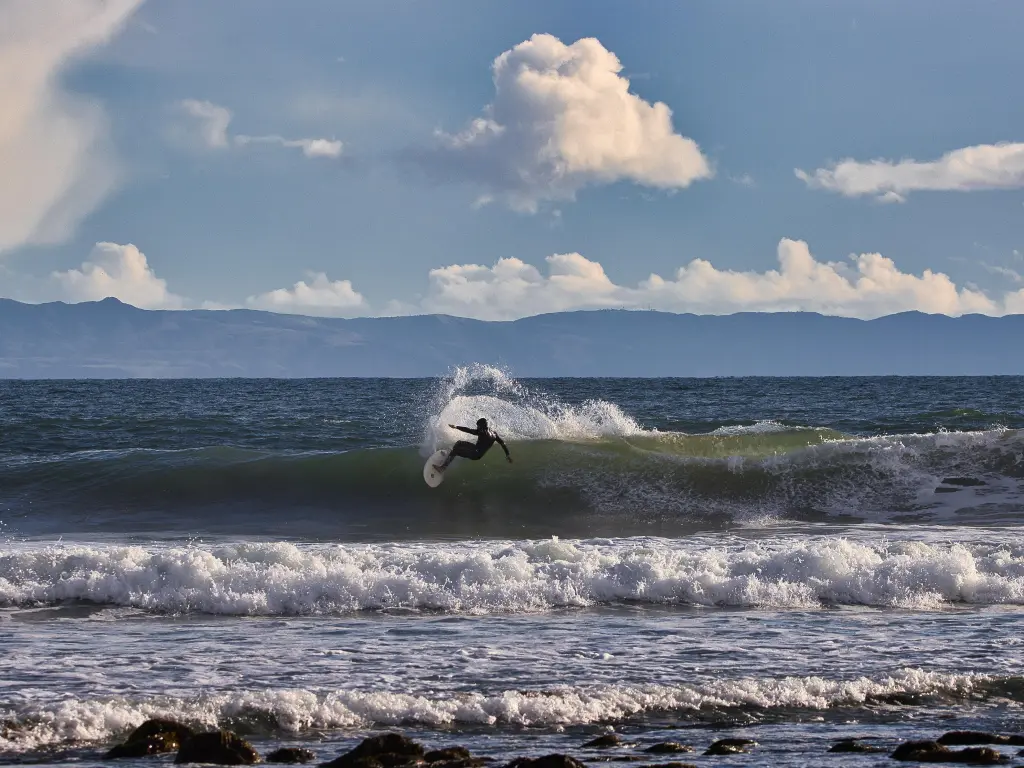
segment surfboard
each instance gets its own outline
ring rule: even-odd
[[[448,453],[448,449],[440,449],[430,456],[427,460],[424,466],[423,473],[424,479],[427,485],[433,488],[437,487],[442,483],[444,476],[444,472],[439,472],[433,468],[434,463],[440,465],[445,459]]]

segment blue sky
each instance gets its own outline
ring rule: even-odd
[[[904,310],[1005,313],[1024,307],[1024,104],[1015,96],[1023,61],[1024,6],[1013,2],[874,1],[704,2],[411,2],[296,0],[5,0],[0,13],[0,63],[14,68],[13,97],[0,111],[0,158],[9,169],[0,186],[0,294],[29,301],[94,299],[109,294],[146,307],[255,307],[314,314],[360,315],[437,311],[496,319],[564,309],[616,306],[702,312],[803,309],[864,317]]]

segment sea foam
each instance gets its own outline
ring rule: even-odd
[[[935,695],[964,698],[976,693],[988,679],[978,675],[935,673],[909,667],[888,676],[840,680],[817,677],[749,678],[674,685],[557,687],[549,690],[508,690],[491,693],[424,694],[377,691],[321,691],[294,689],[210,693],[188,698],[167,697],[83,699],[71,697],[50,703],[27,703],[5,714],[18,726],[0,737],[0,751],[23,751],[67,743],[106,742],[122,736],[148,718],[168,718],[207,728],[244,726],[246,730],[292,735],[315,729],[405,725],[444,726],[454,724],[485,726],[506,725],[554,727],[618,721],[646,713],[673,711],[692,714],[706,708],[815,709],[883,703],[895,697]]]
[[[982,543],[928,543],[917,541],[864,541],[818,536],[751,541],[732,537],[698,538],[682,541],[643,538],[608,541],[536,541],[439,544],[339,545],[268,543],[174,546],[13,544],[0,559],[0,606],[39,606],[73,600],[159,612],[237,615],[314,615],[397,608],[470,614],[530,612],[624,602],[706,607],[809,608],[838,604],[933,610],[954,604],[1024,604],[1024,546],[1010,541]]]

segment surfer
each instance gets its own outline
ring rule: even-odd
[[[502,448],[508,462],[513,463],[508,449],[501,437],[494,431],[489,428],[486,418],[479,418],[476,429],[448,424],[449,427],[478,437],[476,444],[461,440],[456,442],[441,465],[432,465],[437,471],[442,472],[448,467],[457,456],[473,460],[480,460],[496,441]]]

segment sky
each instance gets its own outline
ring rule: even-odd
[[[433,313],[502,320],[547,312],[608,307],[703,313],[801,310],[868,318],[910,309],[951,315],[1024,313],[1024,102],[1019,97],[1024,3],[933,0],[520,0],[503,3],[445,0],[0,0],[0,296],[31,302],[96,300],[109,296],[152,309],[238,308],[341,317]]]

